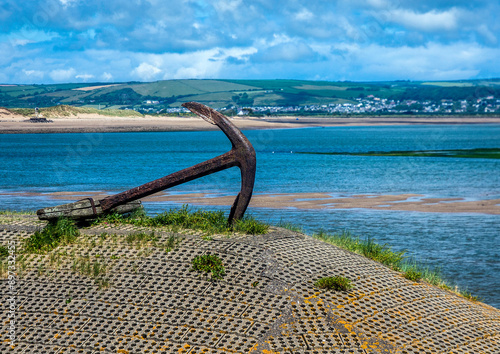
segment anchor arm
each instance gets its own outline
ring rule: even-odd
[[[241,131],[225,116],[211,108],[196,102],[189,102],[182,105],[190,110],[210,123],[218,126],[225,134],[232,143],[232,148],[231,152],[234,152],[235,166],[240,167],[241,177],[241,189],[232,206],[228,219],[228,224],[234,221],[242,218],[247,208],[252,196],[256,171],[256,153],[251,143]]]
[[[119,205],[142,198],[161,191],[193,180],[204,176],[218,172],[236,165],[233,150],[209,160],[158,179],[115,195],[109,196],[99,201],[103,211],[103,213]]]

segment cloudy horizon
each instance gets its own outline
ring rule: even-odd
[[[150,81],[174,79],[292,79],[337,81],[434,80],[488,79],[500,77],[500,22],[495,18],[500,11],[499,1],[403,0],[340,0],[336,1],[312,0],[303,4],[299,1],[227,0],[216,1],[194,0],[169,1],[151,0],[122,1],[40,0],[30,5],[12,0],[0,0],[0,84],[29,84],[34,83]]]

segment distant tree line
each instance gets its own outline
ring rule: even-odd
[[[95,102],[100,103],[104,103],[110,105],[129,105],[140,104],[143,98],[143,96],[139,94],[131,88],[126,88],[117,90],[96,96],[91,97]]]
[[[249,95],[245,92],[246,93],[241,93],[237,95],[232,96],[232,99],[234,103],[238,106],[249,106],[253,105],[254,101],[254,99],[248,96]]]

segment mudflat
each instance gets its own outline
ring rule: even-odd
[[[419,194],[405,194],[383,195],[370,194],[338,196],[334,196],[327,193],[292,193],[288,194],[258,194],[253,196],[249,207],[278,209],[287,208],[294,208],[302,210],[335,209],[360,209],[410,211],[438,213],[475,213],[495,215],[500,215],[500,199],[487,199],[469,200],[462,198],[432,198]],[[142,199],[145,202],[169,202],[186,203],[192,205],[231,206],[234,200],[234,196],[216,196],[203,193],[171,194],[167,192],[160,192]],[[9,193],[4,195],[43,196],[51,199],[64,200],[77,200],[87,196],[96,199],[102,199],[112,194],[106,192],[77,191],[79,192],[32,193],[34,192]]]

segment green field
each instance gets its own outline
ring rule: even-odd
[[[146,105],[146,101],[157,101],[158,110],[173,107],[179,107],[183,102],[196,101],[218,108],[233,106],[243,107],[254,106],[291,106],[322,105],[332,103],[354,103],[357,99],[375,96],[382,99],[432,101],[438,102],[444,99],[461,100],[492,96],[500,97],[500,79],[485,80],[418,82],[404,81],[382,82],[347,82],[288,80],[169,80],[147,83],[139,82],[117,83],[95,83],[89,84],[77,83],[45,85],[30,85],[0,86],[0,107],[20,108],[48,107],[63,104],[77,106],[136,108]]]

